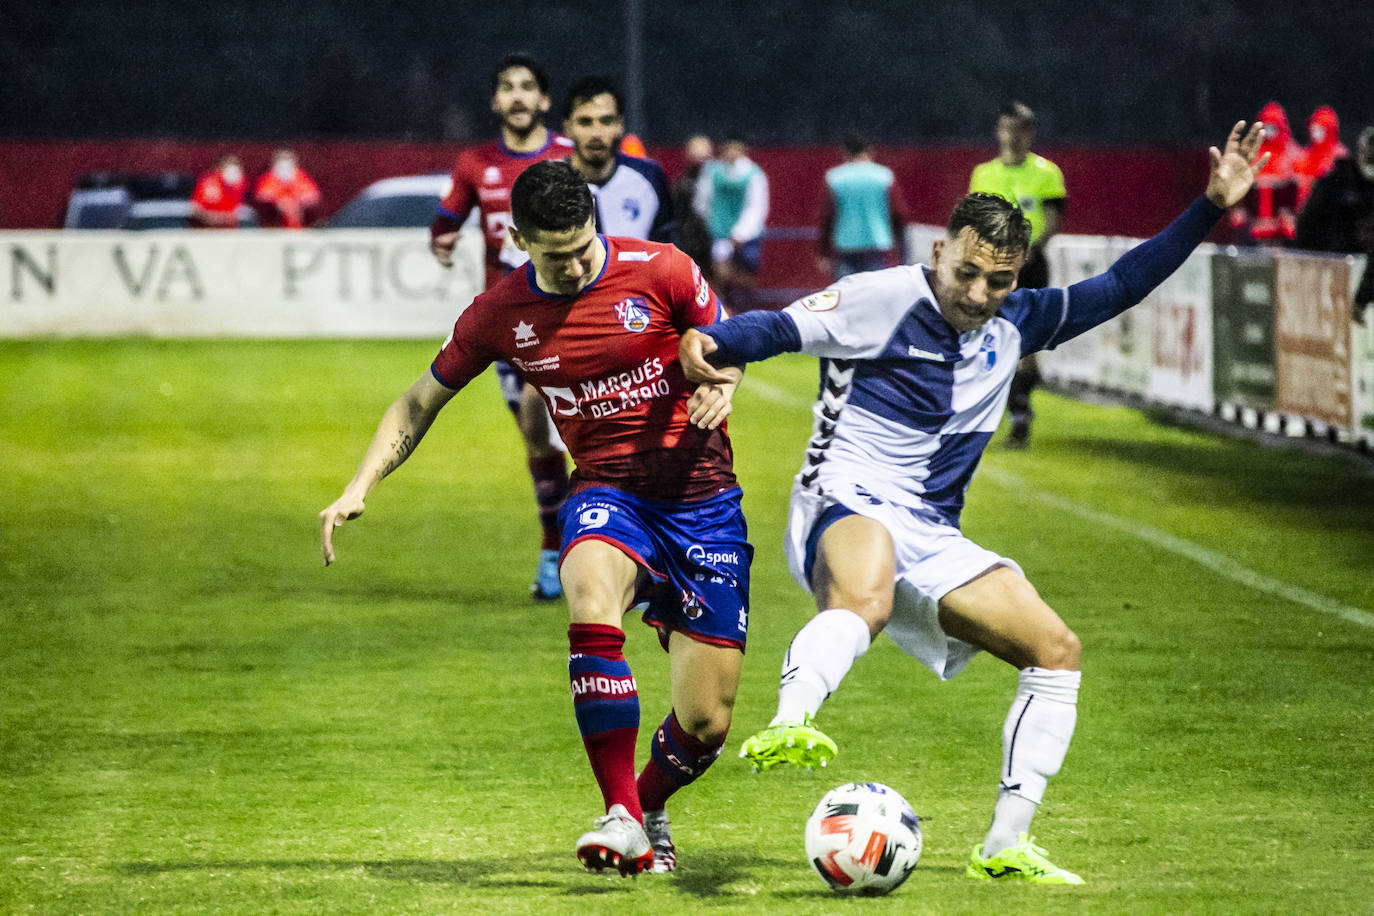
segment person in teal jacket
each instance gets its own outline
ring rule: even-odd
[[[910,221],[909,212],[892,170],[874,161],[870,145],[863,138],[852,136],[845,140],[846,163],[827,170],[825,177],[827,192],[823,206],[819,235],[821,268],[838,280],[850,274],[891,267],[896,253],[901,263],[906,263],[905,226]]]

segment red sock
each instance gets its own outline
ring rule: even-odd
[[[634,757],[639,721],[639,707],[636,683],[622,651],[625,635],[618,627],[596,624],[571,624],[568,631],[570,648],[569,671],[575,714],[591,767],[608,809],[615,804],[622,804],[634,818],[643,821],[634,768]]]
[[[528,466],[533,482],[542,530],[541,550],[556,550],[560,548],[561,538],[557,522],[558,513],[569,491],[569,480],[564,453],[549,456],[529,459]]]
[[[713,745],[703,743],[682,729],[674,711],[670,713],[658,729],[652,746],[650,758],[639,775],[637,783],[640,803],[644,811],[663,809],[669,796],[697,779],[716,760],[723,747],[724,739]]]

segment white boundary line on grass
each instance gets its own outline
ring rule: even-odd
[[[1255,572],[1232,558],[1155,528],[1081,505],[1071,500],[1035,489],[1018,476],[1002,469],[984,468],[981,475],[1004,489],[1013,491],[1020,496],[1031,498],[1094,523],[1125,533],[1160,548],[1191,560],[1218,574],[1242,585],[1366,627],[1374,628],[1374,614]]]
[[[1255,572],[1232,558],[1152,527],[1090,508],[1068,499],[1037,490],[1013,473],[995,468],[983,467],[979,474],[1002,488],[1033,499],[1097,524],[1125,533],[1159,548],[1194,561],[1215,573],[1247,587],[1368,628],[1374,628],[1374,614]],[[812,403],[787,390],[754,378],[747,378],[744,384],[747,390],[767,401],[792,407],[808,406]]]

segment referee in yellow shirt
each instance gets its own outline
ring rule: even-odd
[[[1051,161],[1030,151],[1037,125],[1035,113],[1025,103],[1013,102],[999,112],[996,127],[999,157],[974,167],[968,191],[993,193],[1019,205],[1031,226],[1031,245],[1017,282],[1021,288],[1039,288],[1049,285],[1048,262],[1044,254],[1045,245],[1059,230],[1066,205],[1067,193],[1061,170]],[[1040,378],[1034,355],[1021,360],[1010,390],[1008,406],[1012,419],[1012,428],[1007,444],[1011,447],[1024,447],[1028,444],[1031,420],[1030,395]]]

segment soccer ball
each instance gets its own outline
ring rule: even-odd
[[[901,795],[887,786],[872,782],[840,785],[825,794],[807,821],[805,835],[806,855],[820,878],[836,893],[876,895],[888,893],[903,883],[917,864],[922,848],[922,836],[915,813]]]

